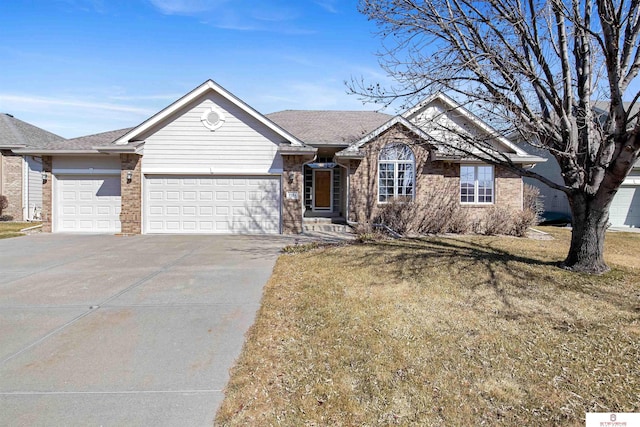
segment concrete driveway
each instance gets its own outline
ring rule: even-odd
[[[0,240],[0,425],[23,426],[123,426],[192,426],[211,425],[228,379],[228,371],[240,352],[247,329],[253,322],[263,287],[270,275],[279,250],[290,241],[286,237],[210,236],[139,236],[61,235],[40,234],[20,238]]]

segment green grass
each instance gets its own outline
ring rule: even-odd
[[[319,249],[280,257],[264,293],[262,305],[232,375],[215,425],[488,425],[558,425],[583,426],[585,412],[636,412],[640,410],[640,282],[638,260],[640,234],[608,233],[606,257],[613,271],[597,277],[564,271],[554,266],[565,257],[569,242],[568,230],[547,228],[556,240],[540,240],[475,236],[397,240]]]
[[[19,230],[41,224],[38,222],[0,222],[0,239],[16,237],[25,235]]]

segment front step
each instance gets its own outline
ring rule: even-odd
[[[351,233],[351,227],[345,224],[335,224],[317,223],[313,223],[309,224],[305,223],[303,226],[303,232],[324,232],[347,233]]]
[[[351,228],[346,223],[345,219],[341,217],[307,217],[303,219],[303,232],[329,232],[346,233],[351,232]]]

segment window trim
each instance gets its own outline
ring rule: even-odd
[[[458,199],[461,205],[495,205],[496,193],[495,166],[488,164],[460,164],[460,172],[459,197]],[[491,169],[491,202],[479,202],[479,192],[478,169],[481,167],[486,167]],[[473,192],[473,202],[462,201],[462,168],[464,167],[473,168],[474,173]]]
[[[398,191],[398,177],[399,169],[398,167],[400,164],[405,165],[410,164],[412,168],[412,175],[411,186],[412,190],[411,195],[411,201],[415,200],[416,186],[416,165],[415,154],[409,145],[400,142],[385,144],[385,146],[378,152],[377,175],[377,204],[387,204],[399,198]],[[394,164],[393,173],[393,195],[387,196],[387,200],[383,201],[380,200],[381,179],[380,175],[381,169],[381,164]],[[401,160],[397,159],[389,160],[381,160],[380,157],[386,149],[393,147],[394,146],[404,146],[411,155],[411,160]]]

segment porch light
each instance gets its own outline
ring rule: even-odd
[[[295,175],[294,172],[288,172],[288,180],[289,184],[292,184],[294,180]]]
[[[48,175],[46,171],[43,171],[41,175],[42,177],[42,182],[43,184],[47,182],[48,180]]]
[[[132,177],[133,177],[132,171],[127,171],[126,176],[127,183],[130,183],[132,181]]]

